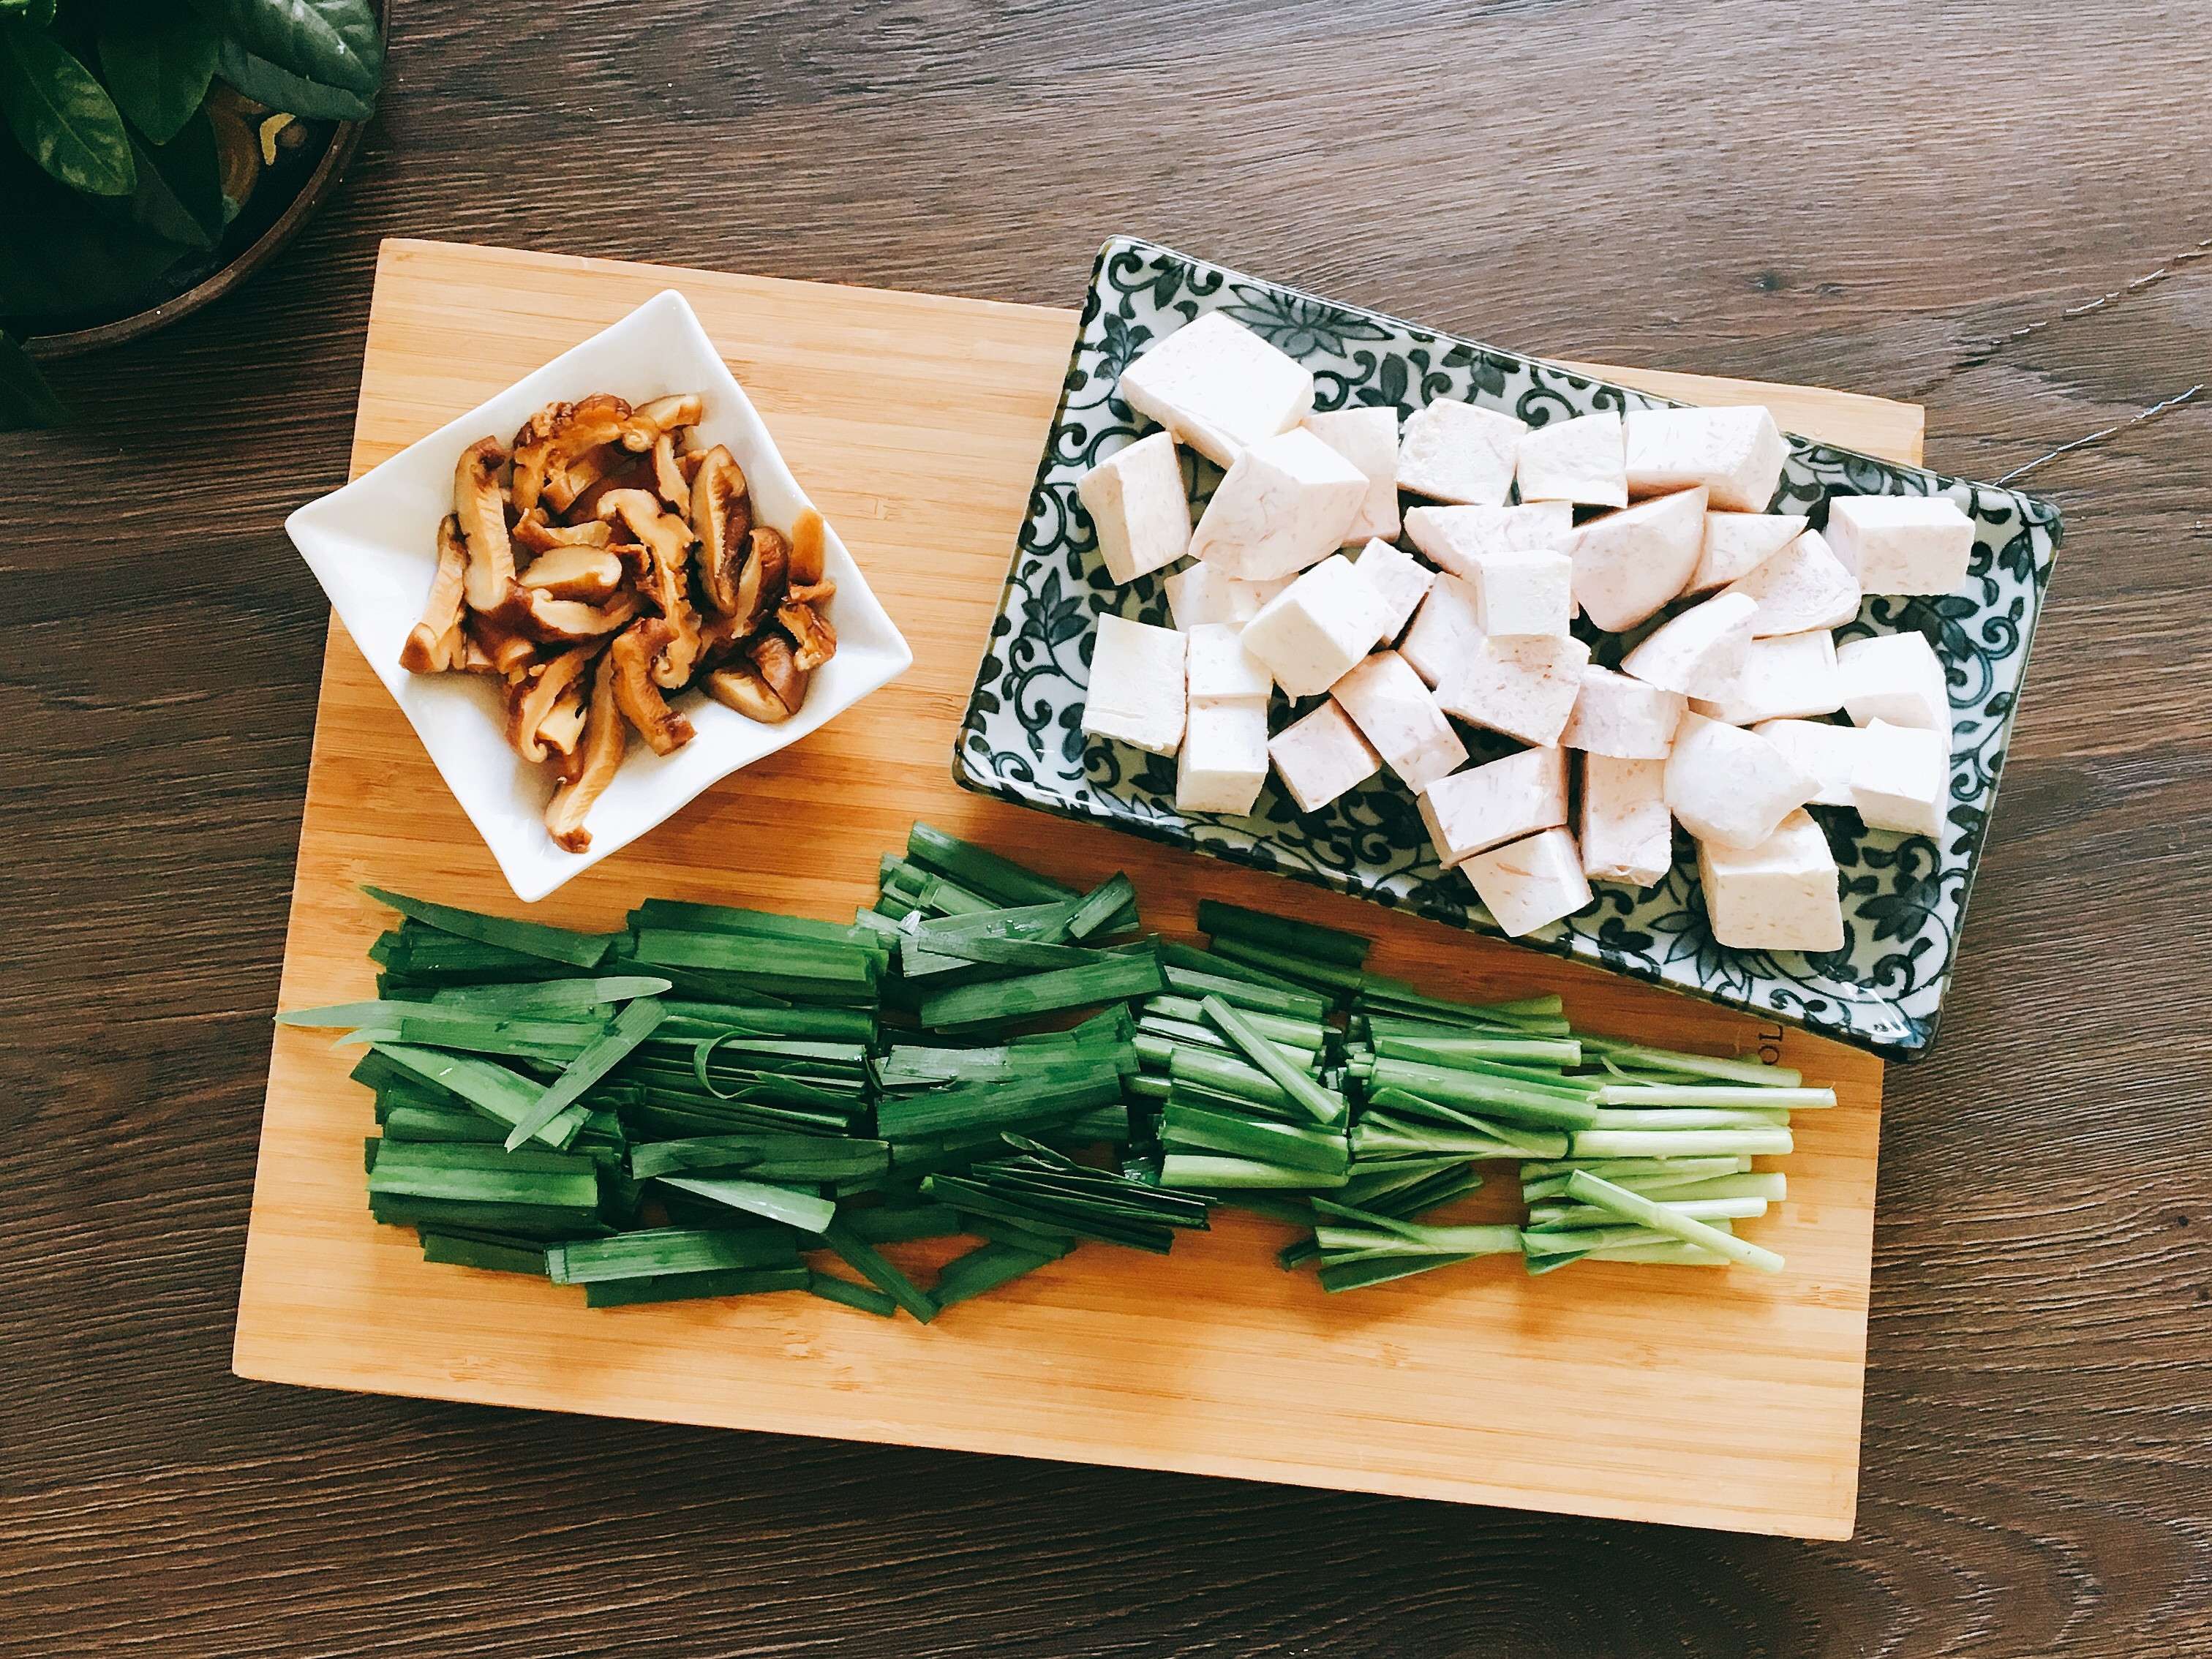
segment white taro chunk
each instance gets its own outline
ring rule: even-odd
[[[1621,759],[1663,759],[1670,750],[1686,702],[1681,694],[1656,687],[1593,664],[1583,669],[1580,690],[1559,741],[1564,747]]]
[[[1729,948],[1823,953],[1841,950],[1844,939],[1838,867],[1822,830],[1808,814],[1800,811],[1787,814],[1771,836],[1752,848],[1735,848],[1715,842],[1698,844],[1698,872],[1711,929],[1717,942]]]
[[[1897,726],[1878,719],[1858,733],[1861,741],[1850,777],[1851,802],[1868,828],[1937,837],[1943,833],[1949,804],[1950,759],[1948,733],[1921,728]]]
[[[1595,626],[1610,632],[1626,631],[1648,619],[1683,591],[1694,569],[1702,548],[1707,496],[1700,487],[1650,501],[1594,519],[1577,528],[1564,546],[1573,562],[1573,598]]]
[[[1854,574],[1861,590],[1868,594],[1934,595],[1956,592],[1966,582],[1976,534],[1973,521],[1948,496],[1835,496],[1830,503],[1826,537],[1838,559]]]
[[[1551,550],[1502,550],[1484,555],[1478,562],[1472,584],[1476,595],[1478,620],[1486,634],[1494,636],[1566,635],[1574,609],[1571,561],[1564,554]]]
[[[1664,800],[1664,762],[1654,759],[1626,759],[1590,753],[1584,757],[1577,825],[1584,872],[1589,879],[1644,889],[1664,879],[1673,862],[1673,817]]]
[[[1519,419],[1446,398],[1423,407],[1407,419],[1401,436],[1397,483],[1402,489],[1435,500],[1462,504],[1502,505],[1513,481],[1516,442],[1528,426]]]
[[[1700,556],[1686,591],[1692,593],[1711,592],[1746,576],[1807,530],[1809,522],[1803,515],[1708,510]]]
[[[1382,637],[1386,640],[1396,639],[1427,595],[1437,574],[1388,541],[1376,538],[1369,541],[1352,562],[1362,575],[1366,577],[1383,602],[1386,617]]]
[[[1625,418],[1625,465],[1631,497],[1649,496],[1695,486],[1705,487],[1713,509],[1757,513],[1764,510],[1774,497],[1788,454],[1788,447],[1768,409],[1759,407],[1691,408],[1632,411]]]
[[[1352,562],[1334,554],[1301,576],[1267,603],[1244,629],[1243,643],[1291,697],[1305,697],[1323,692],[1358,665],[1381,639],[1386,616],[1382,599]]]
[[[1755,638],[1844,626],[1856,617],[1862,592],[1851,573],[1836,558],[1820,532],[1808,529],[1767,560],[1723,591],[1752,598],[1759,606],[1752,624]]]
[[[1260,604],[1253,593],[1254,585],[1235,578],[1218,565],[1195,561],[1188,566],[1165,577],[1164,585],[1176,627],[1186,632],[1206,623],[1230,623],[1240,626],[1257,612]]]
[[[1435,565],[1462,578],[1472,580],[1480,559],[1492,552],[1564,548],[1573,530],[1573,507],[1566,502],[1540,502],[1512,506],[1420,507],[1410,509],[1405,515],[1405,531],[1419,551]]]
[[[1567,823],[1567,775],[1565,752],[1553,747],[1528,750],[1436,780],[1421,793],[1418,806],[1441,862],[1455,866],[1479,852]]]
[[[1228,317],[1216,312],[1186,324],[1146,349],[1122,373],[1116,391],[1129,407],[1164,426],[1171,435],[1227,468],[1244,447],[1295,427],[1311,411],[1313,377],[1297,362]]]
[[[1691,706],[1701,714],[1732,724],[1747,726],[1773,720],[1808,717],[1838,712],[1842,707],[1842,684],[1832,635],[1822,629],[1810,632],[1751,641],[1742,665],[1718,697],[1693,700]]]
[[[1332,687],[1332,696],[1389,768],[1409,788],[1418,791],[1454,770],[1467,759],[1467,750],[1427,687],[1398,653],[1383,650],[1367,659]]]
[[[1645,684],[1689,696],[1725,696],[1747,657],[1756,603],[1743,596],[1723,594],[1687,609],[1662,624],[1625,655],[1621,672]]]
[[[1245,580],[1263,580],[1292,574],[1335,551],[1364,499],[1368,482],[1357,468],[1308,430],[1298,428],[1254,442],[1231,465],[1201,514],[1191,542],[1190,553]]]
[[[1852,805],[1851,779],[1864,738],[1863,728],[1807,719],[1777,719],[1759,722],[1753,729],[1783,750],[1796,768],[1814,777],[1820,786],[1810,804],[1834,806]]]
[[[1459,577],[1448,573],[1439,573],[1400,645],[1401,653],[1423,681],[1432,687],[1442,683],[1483,637],[1472,586]]]
[[[1243,639],[1243,629],[1231,623],[1201,624],[1188,630],[1187,649],[1188,695],[1194,704],[1202,701],[1256,700],[1264,704],[1273,691],[1273,678],[1267,666],[1250,653]]]
[[[1865,726],[1878,720],[1948,732],[1952,720],[1945,669],[1924,635],[1914,631],[1850,641],[1838,647],[1837,656],[1844,708],[1856,725]]]
[[[1182,738],[1186,708],[1185,638],[1182,633],[1108,615],[1098,617],[1080,729],[1087,734],[1109,738],[1158,755],[1174,755]]]
[[[1568,635],[1500,638],[1494,635],[1476,641],[1455,670],[1438,684],[1436,700],[1449,714],[1534,746],[1558,744],[1580,692],[1591,652],[1584,642]]]
[[[1376,538],[1394,541],[1401,531],[1396,478],[1399,457],[1399,424],[1395,405],[1353,407],[1311,414],[1303,424],[1363,473],[1368,480],[1368,489],[1361,507],[1344,533],[1346,544]]]
[[[1516,482],[1522,502],[1553,501],[1620,507],[1628,502],[1622,419],[1619,412],[1608,410],[1532,428],[1520,437],[1516,448]]]
[[[1178,760],[1175,803],[1178,811],[1242,815],[1249,813],[1264,783],[1268,766],[1268,742],[1265,702],[1239,699],[1192,703]]]
[[[1094,466],[1078,483],[1078,495],[1091,520],[1101,556],[1113,580],[1122,584],[1173,562],[1188,553],[1192,532],[1188,505],[1173,440],[1167,433],[1156,433],[1122,448]]]
[[[1555,828],[1473,856],[1459,866],[1499,927],[1509,936],[1522,937],[1588,906],[1593,898],[1574,836],[1564,828]]]
[[[1268,744],[1270,756],[1282,783],[1302,811],[1316,812],[1381,770],[1382,759],[1333,698],[1277,734]]]
[[[1818,780],[1796,768],[1779,748],[1753,732],[1691,713],[1686,714],[1665,765],[1664,790],[1669,809],[1695,838],[1736,848],[1752,848],[1767,838],[1786,815],[1809,801],[1819,788]]]

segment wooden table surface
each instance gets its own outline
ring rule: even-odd
[[[75,431],[0,436],[0,890],[12,926],[0,967],[0,1135],[9,1270],[0,1304],[0,1654],[678,1654],[1851,1655],[2212,1655],[2212,1290],[2204,1273],[2212,1182],[2199,1122],[2212,1087],[2212,47],[2200,0],[1784,8],[1750,0],[1224,3],[572,4],[555,13],[401,0],[386,104],[345,188],[287,257],[238,296],[149,342],[61,368]],[[1925,403],[1931,465],[1985,479],[2014,472],[2062,502],[2069,526],[1940,1051],[1889,1079],[1858,1537],[1814,1547],[1192,1479],[293,1391],[233,1379],[230,1332],[325,611],[280,521],[343,476],[374,246],[410,234],[1073,305],[1097,242],[1121,229],[1515,348],[1855,388]]]

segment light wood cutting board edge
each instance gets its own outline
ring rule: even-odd
[[[887,1411],[876,1417],[854,1413],[849,1393],[825,1376],[815,1394],[827,1393],[834,1410],[801,1401],[782,1406],[711,1398],[661,1398],[630,1402],[579,1391],[556,1376],[521,1380],[502,1370],[499,1358],[460,1356],[457,1363],[394,1363],[374,1349],[350,1355],[316,1348],[330,1332],[287,1333],[282,1327],[287,1298],[271,1290],[283,1249],[326,1233],[321,1246],[343,1250],[368,1228],[360,1204],[357,1157],[347,1173],[343,1194],[301,1187],[284,1167],[272,1167],[272,1133],[282,1129],[301,1097],[279,1088],[302,1084],[303,1044],[280,1036],[272,1061],[270,1105],[241,1299],[235,1364],[240,1375],[276,1381],[720,1425],[1191,1471],[1606,1515],[1826,1537],[1848,1535],[1855,1501],[1859,1382],[1863,1367],[1865,1274],[1871,1239],[1871,1187],[1881,1067],[1869,1056],[1797,1033],[1762,1032],[1789,1057],[1832,1074],[1850,1104],[1837,1119],[1855,1124],[1850,1156],[1866,1182],[1863,1211],[1834,1242],[1842,1255],[1856,1257],[1855,1269],[1822,1291],[1831,1316],[1843,1316],[1855,1330],[1855,1342],[1821,1352],[1822,1361],[1849,1367],[1851,1404],[1848,1448],[1839,1440],[1813,1498],[1771,1510],[1679,1494],[1680,1500],[1548,1490],[1506,1471],[1493,1480],[1425,1476],[1416,1470],[1326,1467],[1293,1452],[1280,1458],[1193,1444],[1163,1446],[1124,1440],[1109,1447],[1071,1444],[987,1419],[966,1425],[914,1425]],[[466,266],[493,289],[509,290],[516,284],[546,283],[553,287],[544,344],[529,346],[536,362],[568,343],[560,330],[577,331],[576,295],[590,294],[587,313],[613,303],[616,314],[661,287],[699,288],[703,315],[719,303],[769,313],[809,312],[846,296],[885,329],[972,328],[1029,341],[1031,362],[1053,361],[1053,396],[1074,325],[1073,314],[1038,308],[710,274],[420,243],[387,243],[380,261],[379,297],[364,370],[354,471],[357,472],[466,404],[407,405],[402,430],[373,428],[372,418],[386,397],[376,368],[382,350],[386,275],[413,262]],[[1171,932],[1188,931],[1189,901],[1180,890],[1164,894],[1143,872],[1158,866],[1188,882],[1203,867],[1208,888],[1243,902],[1295,906],[1336,924],[1365,927],[1382,938],[1377,965],[1392,971],[1425,969],[1446,955],[1463,974],[1469,961],[1513,982],[1570,988],[1581,1013],[1593,1003],[1618,1003],[1630,1011],[1663,1008],[1672,1031],[1746,1030],[1748,1023],[1652,989],[1486,941],[1474,952],[1462,937],[1352,901],[1320,894],[1215,866],[1194,866],[1183,856],[1097,831],[1089,836],[1057,825],[1048,849],[1036,855],[1049,864],[1066,849],[1061,872],[1077,875],[1128,864],[1145,893],[1148,915]],[[322,845],[343,829],[342,802],[315,788],[316,779],[331,783],[344,763],[340,750],[360,740],[361,722],[379,726],[379,745],[392,744],[392,765],[404,765],[411,738],[343,634],[332,627],[311,772],[311,785],[281,999],[283,1006],[325,999],[310,963],[346,963],[343,994],[359,994],[359,936],[331,944],[334,912],[368,909],[350,901],[343,884],[362,873],[343,854],[326,858]],[[1754,397],[1775,403],[1786,424],[1811,428],[1829,441],[1917,460],[1920,432],[1918,410],[1851,394],[1806,394],[1791,389],[1732,383],[1703,393],[1710,402]],[[389,1267],[403,1272],[410,1297],[465,1304],[465,1320],[486,1326],[492,1302],[477,1276],[444,1269],[426,1273],[408,1249],[394,1251],[387,1239],[372,1265],[354,1264],[355,1279],[338,1287],[351,1295]],[[933,766],[944,793],[925,807],[929,816],[1018,850],[1036,847],[1040,818],[955,791],[941,757]],[[795,453],[808,442],[809,416],[799,410],[776,413],[777,366],[739,362],[738,371]],[[974,660],[972,644],[951,684],[919,688],[918,713],[943,723],[948,745]],[[641,891],[678,891],[681,871],[641,880],[635,867],[594,884],[601,893],[623,889],[627,897],[586,901],[599,921]],[[1334,1304],[1326,1340],[1373,1347],[1368,1364],[1405,1364],[1356,1312],[1346,1317]],[[441,896],[453,896],[456,880],[483,862],[480,847],[444,845],[431,876]],[[1214,1244],[1233,1244],[1240,1272],[1277,1277],[1255,1255],[1271,1230],[1240,1225],[1224,1229]],[[1673,395],[1698,395],[1698,386],[1683,377],[1604,369],[1609,377]],[[869,540],[866,511],[857,514],[830,491],[830,513],[852,540]],[[1194,1270],[1172,1273],[1184,1285],[1198,1285],[1216,1259],[1206,1250],[1188,1260],[1180,1248],[1176,1260]],[[707,1322],[728,1329],[710,1310],[677,1310],[664,1322],[680,1328]],[[365,1115],[366,1096],[348,1084],[349,1097],[337,1105],[353,1129]],[[852,901],[842,887],[830,902],[815,895],[793,905],[822,915]],[[994,598],[1011,534],[998,543],[987,586]],[[1030,431],[1023,469],[1024,491],[1042,426]],[[761,902],[793,903],[794,891],[747,894]],[[1264,1316],[1310,1320],[1311,1312],[1272,1308]],[[1064,1316],[1084,1299],[1067,1300],[1065,1285],[1056,1287]],[[1040,1311],[1023,1303],[1004,1310],[1027,1319]],[[625,1339],[643,1330],[625,1314],[621,1329]],[[454,817],[449,801],[434,801],[426,810]],[[896,836],[872,826],[864,832],[887,845]],[[637,848],[602,867],[621,872]],[[349,915],[340,933],[375,923]],[[802,476],[823,476],[793,453]],[[1654,1285],[1662,1303],[1678,1299],[1671,1289]],[[638,289],[616,304],[605,294]],[[1589,1022],[1601,1028],[1609,1023],[1601,1009]],[[1808,1144],[1813,1165],[1828,1160]],[[825,1310],[836,1320],[854,1319],[839,1310]],[[902,820],[912,815],[902,807],[888,817]],[[302,1212],[293,1202],[302,1195],[312,1200]],[[602,315],[574,337],[612,318]],[[1110,1318],[1109,1311],[1092,1308],[1092,1318]],[[342,720],[348,734],[334,750]],[[1143,1273],[1115,1261],[1114,1271]]]

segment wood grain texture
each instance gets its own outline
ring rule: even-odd
[[[344,192],[283,260],[240,296],[131,349],[61,367],[76,431],[0,437],[0,649],[11,707],[0,728],[0,884],[12,926],[0,963],[0,1110],[13,1270],[0,1325],[0,1650],[11,1654],[1047,1654],[2185,1656],[2212,1654],[2204,1251],[2212,1175],[2191,1134],[2212,1079],[2203,816],[2212,805],[2212,644],[2202,600],[2212,536],[2212,408],[2200,399],[2036,468],[2069,526],[1938,1053],[1889,1077],[1858,1530],[1850,1544],[1809,1546],[1198,1479],[257,1388],[229,1376],[231,1328],[325,618],[280,520],[344,476],[373,260],[381,236],[440,236],[1066,306],[1103,235],[1124,229],[1524,349],[1856,387],[1927,404],[1932,465],[1991,477],[2186,392],[2212,359],[2212,216],[2203,185],[2212,55],[2196,3],[1777,8],[1749,0],[1237,4],[1224,0],[835,6],[580,0],[541,27],[424,0],[402,7],[385,108]]]
[[[235,1369],[254,1379],[1151,1468],[1810,1537],[1847,1536],[1855,1507],[1882,1066],[1840,1045],[1774,1030],[1778,1058],[1838,1091],[1839,1109],[1800,1115],[1788,1206],[1747,1232],[1789,1258],[1786,1274],[1592,1272],[1535,1279],[1498,1262],[1335,1300],[1269,1264],[1287,1231],[1231,1217],[1160,1264],[1090,1249],[926,1329],[788,1297],[594,1314],[571,1291],[423,1264],[410,1231],[375,1226],[365,1213],[359,1154],[372,1103],[326,1033],[288,1028],[276,1036],[236,1332]],[[709,899],[842,920],[875,897],[878,860],[916,817],[1031,858],[1079,890],[1125,869],[1152,924],[1189,935],[1200,891],[1372,934],[1378,969],[1453,993],[1504,997],[1560,989],[1579,1024],[1666,1045],[1749,1053],[1769,1039],[1756,1023],[1644,987],[1090,826],[1057,826],[957,787],[949,758],[1077,332],[1073,312],[416,241],[391,241],[380,252],[351,465],[356,477],[671,286],[683,290],[915,653],[908,675],[801,743],[746,769],[529,913],[564,925],[606,928],[646,896]],[[381,683],[335,625],[323,678],[280,1006],[303,1008],[374,995],[366,949],[389,919],[357,884],[514,910],[495,867]],[[1917,459],[1918,413],[1861,396],[1672,377],[1676,393],[1765,400],[1790,428]],[[1510,1182],[1468,1214],[1505,1218]],[[950,1250],[913,1252],[933,1272]]]

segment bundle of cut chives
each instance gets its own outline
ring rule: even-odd
[[[1518,1159],[1526,1216],[1517,1243],[1530,1273],[1541,1273],[1582,1261],[1690,1265],[1743,1264],[1776,1271],[1780,1257],[1733,1238],[1733,1223],[1759,1216],[1787,1196],[1784,1176],[1753,1169],[1753,1158],[1790,1152],[1790,1111],[1835,1104],[1832,1090],[1803,1088],[1797,1073],[1755,1060],[1714,1058],[1573,1033],[1554,998],[1478,1006],[1454,1004],[1395,981],[1373,979],[1353,997],[1346,1063],[1367,1107],[1352,1136],[1356,1155],[1382,1157],[1432,1153]],[[1316,1232],[1324,1261],[1342,1232]],[[1440,1255],[1471,1239],[1426,1239]]]
[[[375,945],[376,1000],[284,1015],[285,1023],[335,1028],[367,1049],[353,1075],[374,1091],[380,1133],[366,1148],[372,1214],[416,1228],[428,1258],[580,1285],[593,1305],[802,1289],[881,1315],[903,1309],[921,1319],[1099,1237],[1164,1250],[1176,1229],[1205,1225],[1205,1201],[1070,1161],[1057,1149],[1128,1139],[1123,1082],[1138,1070],[1131,1001],[1165,988],[1158,941],[1135,939],[1135,893],[1125,876],[1081,894],[927,825],[915,825],[905,856],[884,860],[883,896],[849,926],[719,905],[648,899],[617,933],[595,936],[371,891],[402,917]],[[963,1235],[982,1241],[925,1291],[878,1247]],[[840,1260],[866,1284],[827,1273]],[[1070,1030],[1033,1029],[1088,1013]]]
[[[1139,935],[1135,891],[1122,875],[1082,893],[925,824],[915,824],[903,854],[883,860],[879,900],[848,926],[713,904],[648,899],[615,934],[583,934],[373,891],[403,918],[375,944],[376,1000],[283,1016],[367,1047],[354,1075],[374,1091],[380,1133],[366,1146],[372,1214],[417,1230],[426,1258],[579,1285],[593,1306],[798,1289],[885,1316],[902,1309],[920,1319],[1050,1263],[1087,1240],[1159,1251],[1224,1202],[1297,1224],[1308,1235],[1279,1253],[1285,1268],[1316,1262],[1325,1289],[1347,1291],[1493,1254],[1521,1253],[1533,1273],[1583,1261],[1779,1266],[1779,1258],[1733,1237],[1733,1225],[1784,1198],[1784,1178],[1751,1160],[1790,1150],[1790,1111],[1834,1103],[1782,1068],[1575,1035],[1554,997],[1462,1005],[1367,970],[1365,939],[1206,900],[1198,908],[1206,948]],[[1449,1224],[1434,1212],[1480,1187],[1480,1164],[1520,1161],[1525,1226]],[[957,1236],[979,1241],[924,1287],[878,1247]],[[1099,1142],[1121,1148],[1118,1172],[1069,1156]],[[866,1283],[824,1271],[835,1259]]]
[[[1713,1058],[1575,1034],[1556,995],[1474,1006],[1440,998],[1366,969],[1366,939],[1207,900],[1198,907],[1207,948],[1168,947],[1170,994],[1139,1010],[1140,1092],[1156,1100],[1161,1178],[1311,1228],[1310,1237],[1280,1253],[1285,1267],[1318,1261],[1324,1289],[1350,1290],[1492,1254],[1521,1254],[1534,1273],[1585,1260],[1778,1267],[1780,1259],[1734,1242],[1731,1227],[1785,1196],[1784,1176],[1751,1170],[1753,1157],[1788,1152],[1790,1109],[1833,1104],[1831,1091],[1800,1089],[1796,1074],[1753,1060]],[[1525,1227],[1436,1224],[1429,1216],[1480,1186],[1480,1164],[1510,1159],[1548,1174],[1532,1180]],[[1311,1082],[1346,1107],[1342,1117],[1296,1118],[1288,1068],[1303,1066]],[[1277,1053],[1237,1042],[1212,1010],[1218,1003]],[[1319,1128],[1344,1129],[1341,1159],[1300,1143]],[[1234,1161],[1194,1158],[1191,1148],[1233,1151]],[[1340,1036],[1324,1021],[1342,1012]]]

